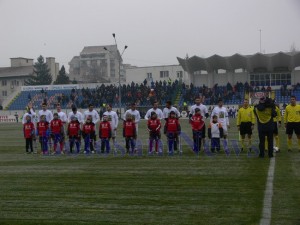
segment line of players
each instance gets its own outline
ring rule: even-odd
[[[60,105],[57,106],[57,112],[53,114],[47,109],[47,105],[43,103],[42,107],[37,116],[31,105],[28,106],[27,113],[23,116],[24,132],[24,136],[26,140],[26,152],[30,153],[33,152],[33,143],[35,143],[35,138],[39,136],[39,141],[41,145],[42,153],[47,154],[50,149],[48,149],[49,144],[53,147],[52,152],[54,152],[58,149],[63,153],[65,138],[65,129],[69,140],[69,148],[71,153],[74,150],[79,153],[80,151],[81,136],[84,140],[84,153],[95,152],[96,130],[96,125],[100,119],[97,111],[93,109],[93,105],[89,104],[89,109],[82,114],[74,106],[68,116],[62,111]],[[166,101],[166,107],[162,110],[158,108],[158,102],[154,102],[152,108],[148,110],[145,116],[149,133],[149,153],[152,153],[155,146],[155,152],[160,153],[159,142],[160,142],[162,125],[161,120],[165,120],[163,131],[168,140],[169,154],[178,151],[178,145],[181,128],[179,120],[180,114],[177,108],[173,106],[171,101]],[[220,138],[224,138],[226,144],[227,131],[229,127],[229,123],[227,111],[223,104],[222,100],[220,100],[218,106],[215,107],[211,115],[211,122],[208,128],[208,136],[211,140],[211,151],[220,151]],[[204,119],[209,117],[208,111],[206,106],[202,104],[200,96],[195,99],[195,105],[191,106],[189,118],[193,133],[193,140],[194,142],[193,151],[200,152],[202,139],[205,138],[206,128]],[[117,113],[113,111],[111,105],[106,105],[106,111],[103,115],[103,120],[99,124],[99,137],[101,141],[101,151],[110,152],[110,140],[112,140],[115,152],[116,150],[116,133],[119,121]],[[126,150],[137,151],[136,142],[138,131],[138,124],[140,121],[140,114],[134,102],[130,109],[125,112],[123,118],[123,136],[126,142]]]

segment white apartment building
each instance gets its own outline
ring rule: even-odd
[[[120,74],[120,80],[122,83],[126,81],[126,76],[124,68],[123,69],[122,59],[116,45],[105,45],[103,46],[88,46],[84,47],[79,56],[74,56],[69,63],[69,77],[71,81],[75,79],[79,83],[102,83],[119,82],[119,72]]]
[[[153,81],[162,81],[166,80],[167,81],[171,80],[172,81],[179,80],[187,84],[190,84],[190,77],[188,73],[184,71],[182,67],[179,65],[164,65],[160,66],[138,67],[130,67],[126,69],[126,83],[131,83],[132,81],[136,83],[143,83],[146,78],[148,84]]]

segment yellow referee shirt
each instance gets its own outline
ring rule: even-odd
[[[284,115],[284,123],[291,122],[300,122],[300,105],[297,105],[293,106],[290,104],[286,107]]]
[[[238,110],[237,122],[237,126],[238,126],[242,123],[240,122],[252,122],[250,123],[255,124],[255,117],[254,113],[253,108],[249,106],[249,107],[246,108],[242,107]]]

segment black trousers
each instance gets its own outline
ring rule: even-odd
[[[26,152],[29,152],[29,148],[30,148],[30,152],[33,152],[33,142],[32,138],[26,138]]]
[[[259,151],[260,149],[259,157],[264,157],[265,153],[264,151],[265,141],[265,137],[267,137],[268,143],[268,155],[269,157],[273,157],[273,137],[274,125],[273,121],[271,121],[264,124],[258,122],[259,143]]]

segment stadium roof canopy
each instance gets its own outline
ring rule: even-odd
[[[177,57],[177,59],[185,71],[192,73],[203,70],[209,72],[221,69],[228,71],[233,71],[236,69],[244,69],[249,72],[253,72],[257,70],[269,72],[286,70],[291,71],[296,67],[300,66],[300,52],[279,52],[274,54],[267,54],[257,53],[253,55],[245,55],[235,54],[231,56],[221,57],[223,56],[216,55],[206,58],[195,56],[185,59]]]

